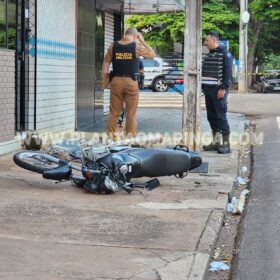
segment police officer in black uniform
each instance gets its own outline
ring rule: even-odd
[[[207,116],[213,135],[213,140],[211,144],[203,147],[204,150],[209,151],[216,151],[222,154],[226,154],[231,152],[229,139],[230,137],[230,129],[226,114],[227,112],[227,100],[229,88],[232,80],[232,54],[219,45],[219,35],[215,32],[210,32],[206,34],[205,45],[209,50],[209,54],[204,58],[202,66],[202,88],[204,92],[206,102]],[[220,144],[220,134],[222,134],[222,144]]]
[[[144,77],[145,79],[144,70],[144,64],[142,59],[140,59],[139,62],[139,87],[140,89],[144,89]]]

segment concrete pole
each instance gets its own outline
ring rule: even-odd
[[[247,76],[247,24],[244,24],[242,17],[247,8],[247,0],[240,0],[240,17],[239,38],[239,65],[238,86],[238,92],[243,93],[248,93]]]
[[[201,100],[201,73],[202,51],[201,19],[202,9],[202,0],[185,0],[185,23],[184,46],[184,92],[182,122],[183,141],[190,149],[198,151],[200,150],[200,122]]]
[[[245,32],[244,36],[244,40],[245,48],[244,46],[245,57],[244,61],[245,65],[245,79],[247,94],[248,92],[248,86],[249,88],[248,79],[248,74],[249,76],[248,69],[248,23],[246,23],[244,32]],[[248,0],[245,0],[245,11],[248,11]]]

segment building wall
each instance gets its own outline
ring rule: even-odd
[[[14,139],[15,135],[15,52],[8,50],[0,49],[0,142],[4,142],[9,141]]]
[[[48,131],[57,132],[71,129],[75,129],[75,92],[76,88],[75,73],[76,68],[75,61],[76,6],[76,0],[41,0],[37,2],[37,83],[36,122],[38,131]]]
[[[20,147],[20,143],[15,138],[15,51],[10,50],[0,49],[0,155],[4,154],[17,149]]]
[[[105,31],[104,50],[104,54],[106,53],[109,47],[114,40],[114,16],[112,13],[106,12],[105,13]],[[110,102],[110,90],[106,89],[104,90],[103,99],[103,113],[104,115],[108,115],[109,114]]]

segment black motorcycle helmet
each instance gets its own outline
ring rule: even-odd
[[[24,148],[28,150],[40,150],[42,147],[42,140],[36,132],[31,132],[33,133],[27,133],[26,138],[24,140],[23,145],[24,143]]]

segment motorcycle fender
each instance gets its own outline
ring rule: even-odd
[[[60,166],[58,167],[53,169],[44,171],[42,175],[43,175],[43,178],[48,179],[60,181],[65,180],[69,180],[71,175],[71,169],[69,165],[68,164],[64,164],[66,165]]]

